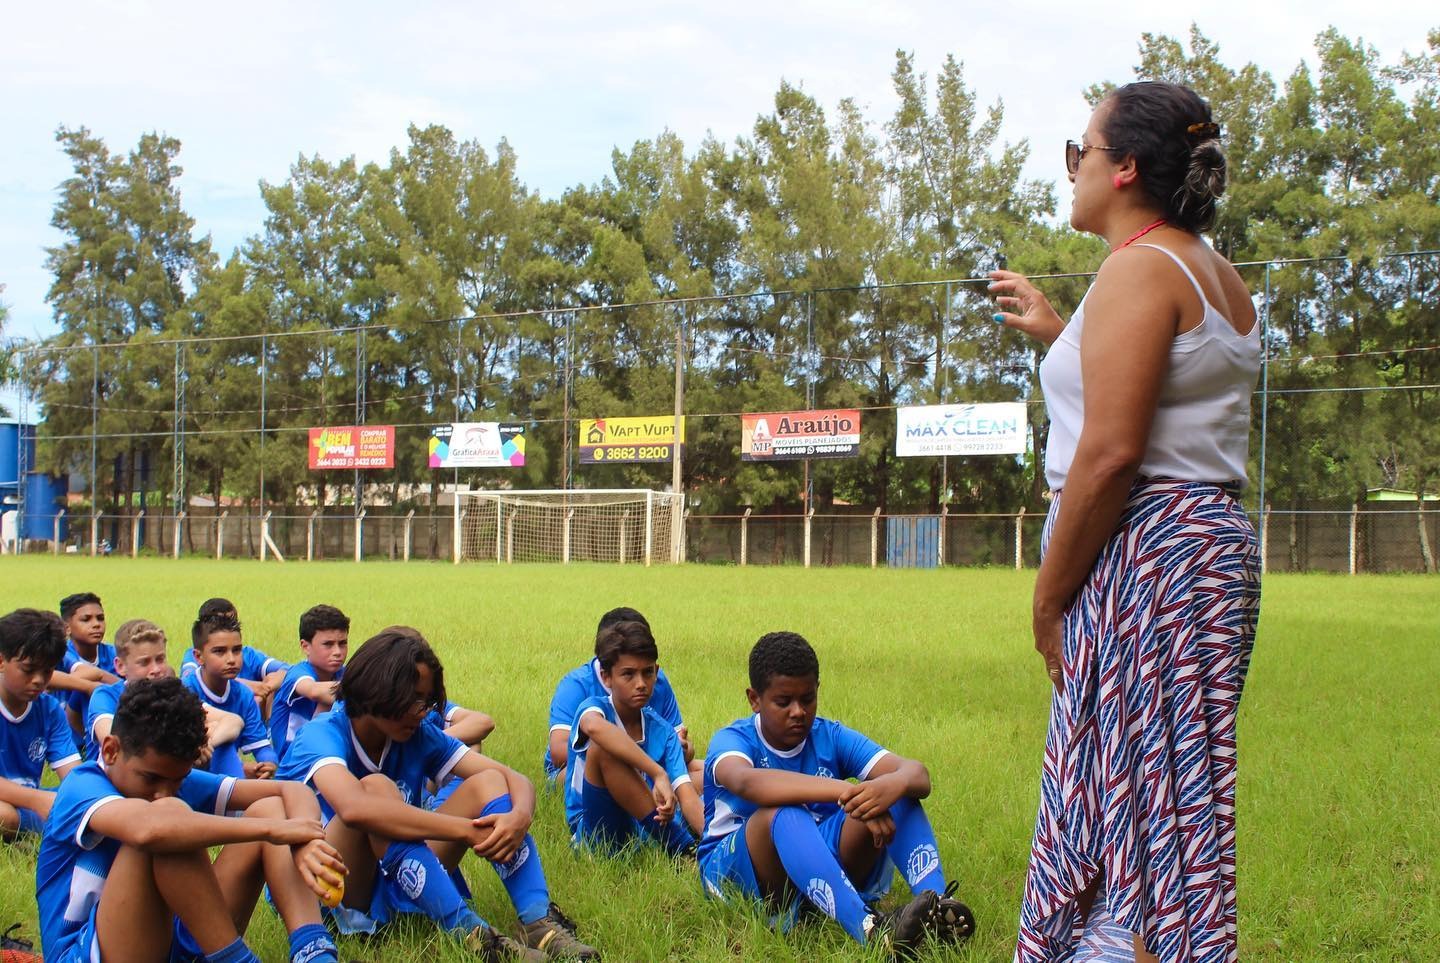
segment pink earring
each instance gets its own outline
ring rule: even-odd
[[[1120,189],[1123,185],[1123,179],[1121,175],[1117,174],[1112,177],[1112,182],[1115,189]]]

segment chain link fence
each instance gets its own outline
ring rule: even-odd
[[[675,385],[701,373],[713,385],[768,385],[798,408],[859,407],[864,417],[862,451],[854,460],[748,466],[739,462],[739,411],[715,411],[705,390],[685,395],[687,484],[729,478],[741,470],[762,473],[773,505],[708,511],[695,495],[684,518],[686,560],[705,564],[841,566],[1036,566],[1047,498],[1038,474],[1045,429],[1036,347],[1017,333],[989,323],[984,277],[948,281],[595,307],[611,339],[599,344],[575,333],[579,309],[431,322],[430,335],[375,326],[171,341],[22,346],[17,364],[29,389],[21,391],[19,441],[13,470],[0,460],[8,548],[35,552],[331,560],[451,560],[454,556],[453,491],[514,485],[499,473],[435,471],[426,466],[425,447],[432,424],[482,417],[526,423],[531,476],[557,488],[670,487],[671,465],[585,465],[576,453],[579,418],[618,414],[604,389],[611,373],[629,365],[634,408],[657,414],[673,406]],[[1440,501],[1423,489],[1440,481],[1440,254],[1425,250],[1355,261],[1333,256],[1238,265],[1255,295],[1266,352],[1253,406],[1251,480],[1244,502],[1261,534],[1267,571],[1433,572],[1440,539]],[[895,409],[902,405],[1018,400],[1028,404],[1032,452],[1020,458],[895,458]],[[308,471],[308,428],[382,422],[395,427],[395,467],[367,472]],[[1036,278],[1063,314],[1079,301],[1090,275]]]

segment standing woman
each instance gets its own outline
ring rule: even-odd
[[[1053,498],[1033,604],[1034,639],[1054,691],[1044,758],[1039,809],[1020,922],[1016,961],[1233,961],[1237,958],[1235,850],[1236,713],[1254,639],[1259,603],[1259,561],[1254,531],[1236,496],[1246,480],[1251,397],[1261,361],[1256,315],[1250,294],[1234,268],[1202,240],[1225,185],[1225,161],[1208,105],[1186,87],[1153,81],[1119,87],[1096,107],[1080,144],[1066,144],[1074,228],[1105,238],[1113,250],[1067,325],[1024,277],[1004,270],[991,274],[1003,322],[1051,345],[1039,371],[1051,423],[1044,467]]]

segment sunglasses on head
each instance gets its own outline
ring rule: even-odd
[[[1076,174],[1080,163],[1086,153],[1091,150],[1118,151],[1118,148],[1096,145],[1085,145],[1072,140],[1067,140],[1065,150],[1065,165],[1068,174]]]

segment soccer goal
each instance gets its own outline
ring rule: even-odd
[[[512,563],[526,561],[560,562],[583,561],[631,563],[678,562],[684,557],[677,527],[681,524],[682,496],[667,492],[616,489],[593,490],[458,491],[454,519],[454,561],[479,560]]]

